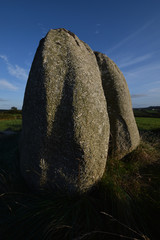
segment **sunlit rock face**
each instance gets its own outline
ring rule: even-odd
[[[110,124],[110,139],[109,154],[116,158],[120,159],[137,147],[140,141],[139,133],[137,127],[133,113],[131,99],[128,87],[125,79],[122,73],[115,63],[111,59],[105,55],[96,51],[95,53],[101,74],[103,88],[106,99],[109,118]]]
[[[91,188],[102,176],[105,170],[109,141],[110,130],[106,102],[102,86],[101,76],[95,55],[88,45],[79,40],[79,38],[72,33],[64,29],[58,29],[56,30],[50,30],[46,37],[40,41],[30,72],[26,88],[23,106],[23,123],[22,130],[20,155],[21,172],[31,189],[39,190],[42,189],[61,189],[70,192],[84,192]]]

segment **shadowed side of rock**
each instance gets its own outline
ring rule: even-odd
[[[107,107],[109,116],[110,126],[110,141],[109,152],[111,155],[120,159],[137,147],[140,141],[139,133],[137,127],[133,113],[131,99],[128,87],[125,79],[122,73],[115,63],[109,58],[105,55],[96,51],[95,53],[101,74],[103,88],[107,103]]]
[[[89,47],[81,41],[72,33],[64,29],[50,30],[46,37],[41,41],[36,53],[31,69],[25,93],[23,108],[23,120],[21,150],[21,172],[30,187],[37,190],[44,188],[54,189],[59,188],[71,192],[84,192],[91,188],[102,176],[104,172],[106,163],[108,149],[109,135],[109,122],[106,107],[106,102],[103,91],[100,74],[95,55]]]

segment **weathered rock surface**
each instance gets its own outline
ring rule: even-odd
[[[133,113],[131,99],[128,87],[125,79],[122,73],[115,63],[111,59],[105,55],[96,51],[95,53],[101,74],[103,88],[107,103],[110,123],[110,140],[109,153],[116,157],[120,159],[137,147],[140,141],[139,133],[137,127]]]
[[[27,182],[32,189],[49,188],[56,188],[65,189],[68,191],[85,191],[91,187],[102,177],[105,169],[108,148],[109,136],[109,124],[108,115],[106,109],[106,102],[102,87],[100,74],[95,55],[89,47],[81,41],[72,33],[64,29],[58,29],[56,30],[50,30],[46,37],[40,41],[31,69],[26,88],[23,106],[23,121],[21,143],[21,172]]]

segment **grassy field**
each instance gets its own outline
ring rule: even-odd
[[[20,119],[14,119],[6,120],[2,119],[4,120],[0,120],[0,131],[7,131],[5,130],[17,131],[21,130],[22,122],[22,120]]]
[[[136,117],[136,121],[137,125],[140,130],[157,130],[159,129],[160,131],[160,118],[154,118],[140,117]]]
[[[140,130],[155,130],[160,129],[160,118],[154,118],[140,117],[136,117],[136,121],[137,125]],[[21,130],[22,120],[23,119],[18,119],[13,116],[13,118],[10,117],[10,119],[0,119],[0,131],[4,131],[8,129],[13,131],[17,131]]]
[[[106,170],[102,180],[98,183],[93,190],[83,195],[73,194],[75,195],[69,195],[63,192],[52,193],[46,192],[36,194],[30,191],[26,185],[20,174],[19,165],[19,142],[21,123],[21,119],[15,119],[14,115],[14,119],[0,120],[0,132],[8,129],[13,130],[17,130],[16,134],[7,136],[0,136],[0,239],[8,240],[12,239],[17,240],[23,239],[28,240],[36,239],[41,240],[63,239],[70,240],[92,239],[99,240],[107,239],[112,240],[116,239],[149,240],[158,240],[160,235],[159,223],[160,209],[160,191],[159,187],[160,177],[160,119],[156,118],[136,118],[137,123],[140,131],[142,140],[139,147],[120,161],[108,157]]]
[[[135,117],[149,117],[154,118],[152,117],[160,118],[160,107],[154,107],[156,108],[152,107],[148,107],[150,108],[145,108],[133,109],[133,110]]]
[[[8,130],[11,131],[17,131],[21,130],[22,122],[22,115],[20,110],[14,111],[9,110],[7,111],[2,111],[1,109],[0,114],[0,132]]]

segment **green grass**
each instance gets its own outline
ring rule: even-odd
[[[136,119],[136,121],[137,125],[140,130],[157,130],[159,129],[160,131],[160,118],[153,118],[139,117],[134,118]]]
[[[135,117],[151,117],[151,118],[153,117],[158,118],[156,117],[160,118],[160,107],[159,107],[155,109],[154,110],[149,108],[147,108],[133,109],[133,110]]]
[[[1,109],[0,114],[0,131],[10,130],[11,131],[17,131],[21,130],[22,122],[22,115],[20,110],[14,111],[9,110],[3,111]]]
[[[12,114],[7,112],[3,112],[1,113],[0,114],[0,131],[4,131],[8,129],[14,131],[16,131],[21,130],[22,120],[21,113],[12,113]],[[139,129],[140,130],[155,130],[160,129],[160,118],[142,117],[136,117],[136,122]],[[141,111],[139,110],[135,110],[138,111],[141,113]]]
[[[160,237],[159,226],[160,204],[160,193],[159,189],[160,175],[160,136],[159,132],[160,126],[160,121],[156,118],[136,118],[137,123],[140,130],[142,141],[139,147],[120,161],[112,158],[108,159],[105,173],[101,181],[91,191],[86,194],[81,195],[75,194],[70,195],[63,192],[50,192],[34,193],[29,190],[20,174],[19,163],[19,150],[18,146],[20,133],[18,132],[14,135],[6,136],[0,138],[0,238],[8,240],[12,239],[19,240],[21,239],[28,240],[36,239],[41,240],[63,239],[70,240],[90,239],[94,240],[105,239],[113,240],[120,239],[132,239],[147,240],[147,236],[152,240],[156,240]],[[13,120],[6,120],[2,129],[15,129],[14,126],[18,126],[18,130],[21,128],[21,119],[18,123]]]
[[[140,130],[156,130],[160,129],[160,118],[152,118],[140,117],[136,117],[136,122],[139,129]],[[1,119],[0,122],[0,131],[4,131],[8,129],[13,131],[17,131],[21,130],[22,120],[23,119],[17,119],[15,118],[7,120],[5,119]]]
[[[0,112],[0,120],[6,120],[17,119],[21,119],[22,117],[21,113],[11,113],[13,114],[5,112]]]
[[[17,131],[21,130],[22,122],[22,120],[20,119],[13,119],[9,120],[0,120],[0,131],[10,130],[13,131]]]

